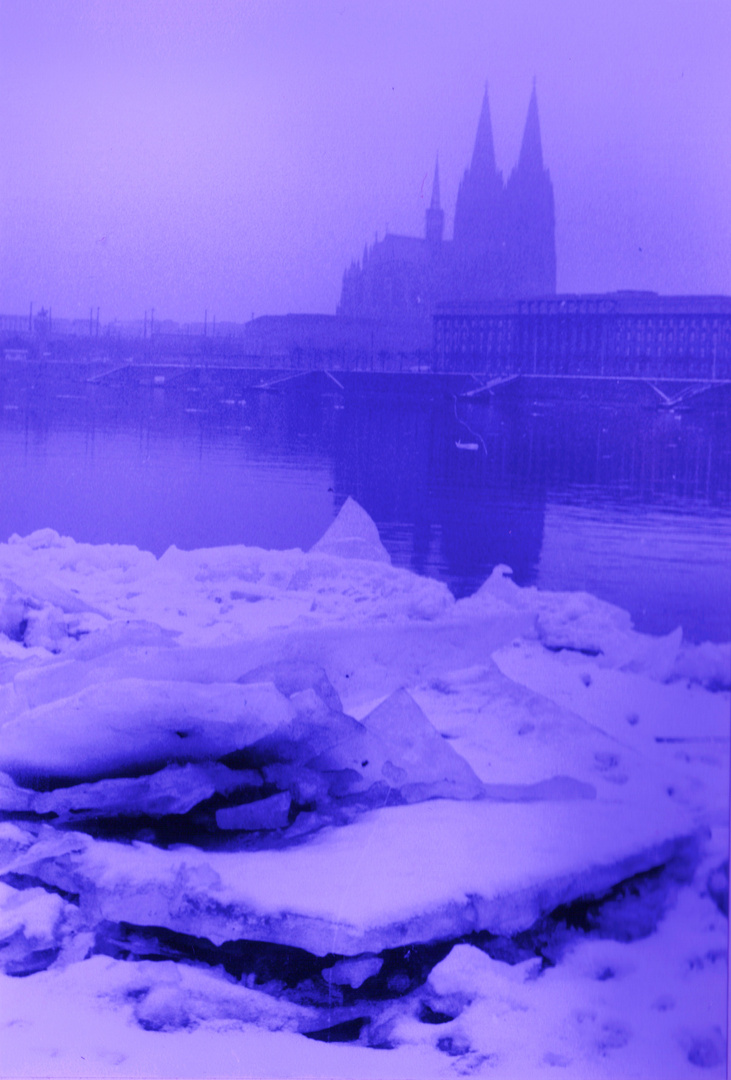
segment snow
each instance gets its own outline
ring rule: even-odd
[[[351,499],[309,554],[232,547],[154,556],[131,547],[79,544],[48,529],[0,546],[0,1074],[11,1076],[455,1076],[666,1076],[721,1075],[725,1062],[728,845],[729,646],[684,644],[681,629],[661,639],[635,632],[627,613],[586,594],[519,589],[501,566],[473,596],[456,602],[445,586],[391,566],[372,520]]]

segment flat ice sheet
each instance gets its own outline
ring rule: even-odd
[[[282,850],[206,852],[190,847],[164,851],[147,844],[120,845],[75,834],[51,833],[5,869],[32,875],[67,891],[86,895],[103,919],[162,926],[217,942],[240,939],[268,940],[302,947],[320,955],[330,952],[353,954],[438,938],[452,938],[476,930],[513,934],[556,906],[586,894],[601,893],[620,880],[663,863],[684,851],[692,831],[686,814],[668,801],[667,807],[640,807],[616,801],[525,803],[435,801],[369,812],[349,827],[324,829],[307,843]]]

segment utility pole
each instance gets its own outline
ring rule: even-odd
[[[90,308],[89,327],[89,336],[92,336],[93,330],[93,308],[94,307]]]
[[[153,334],[154,314],[155,308],[154,310],[154,306],[151,310],[150,319],[150,337],[152,338]]]
[[[31,300],[30,305],[29,320],[28,325],[28,329],[29,333],[32,333],[33,325],[32,326],[33,318],[33,303]]]
[[[146,309],[144,313],[143,334],[143,339],[146,339],[147,331],[147,312]]]
[[[99,317],[100,309],[101,308],[97,307],[96,316],[96,336],[98,339],[99,333]]]

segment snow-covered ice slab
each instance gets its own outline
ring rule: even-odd
[[[265,940],[304,948],[318,955],[375,952],[418,941],[455,938],[480,929],[509,936],[532,925],[540,916],[579,897],[600,895],[621,880],[693,853],[695,842],[685,815],[670,804],[660,813],[619,802],[471,803],[438,800],[369,812],[348,827],[326,829],[305,844],[280,850],[205,852],[188,846],[166,851],[144,843],[122,845],[47,829],[39,842],[6,866],[3,872],[29,876],[80,897],[101,919],[159,926],[219,943],[240,939]]]

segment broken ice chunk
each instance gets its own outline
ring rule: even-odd
[[[0,751],[0,766],[16,780],[37,787],[46,786],[48,778],[90,780],[123,775],[139,775],[174,762],[213,760],[242,749],[288,722],[294,713],[291,704],[271,684],[242,686],[234,683],[205,684],[128,678],[93,684],[73,695],[23,712],[4,724]]]
[[[202,766],[188,764],[184,766],[171,766],[151,775],[138,777],[107,779],[95,783],[75,785],[35,796],[33,810],[37,813],[53,812],[61,816],[70,815],[76,822],[90,817],[141,816],[161,817],[170,814],[183,815],[218,791],[225,794],[244,787],[260,787],[263,782],[260,775],[252,771],[236,773],[219,764]]]
[[[263,665],[244,674],[237,681],[242,684],[271,682],[285,696],[290,697],[294,694],[311,688],[329,708],[337,712],[342,712],[341,700],[323,668],[316,664],[303,661],[290,661],[282,660]]]
[[[286,790],[290,791],[295,801],[301,805],[316,803],[324,803],[327,798],[329,783],[328,777],[299,763],[295,764],[280,762],[276,762],[265,766],[262,770],[267,781],[281,790]]]
[[[45,969],[57,958],[62,942],[63,926],[67,911],[71,910],[61,897],[38,887],[19,890],[0,882],[0,963],[6,974],[13,976],[25,976]]]
[[[393,694],[361,722],[342,714],[330,713],[326,724],[313,725],[309,737],[305,725],[299,728],[302,740],[298,749],[299,759],[309,770],[327,778],[329,795],[333,799],[381,806],[386,802],[417,802],[433,798],[471,799],[479,796],[483,789],[481,782],[464,759],[442,738],[407,692],[402,690]],[[302,714],[298,714],[294,726],[303,725]],[[272,751],[274,739],[270,737],[264,741]],[[288,750],[290,762],[294,760],[292,751]],[[292,704],[302,695],[293,695]],[[283,750],[280,745],[279,756],[282,761]]]
[[[400,787],[402,796],[407,803],[438,797],[469,799],[480,796],[483,791],[482,783],[469,765],[440,735],[407,691],[399,689],[361,721],[366,731],[378,738],[388,758],[381,768],[381,774],[389,783]]]
[[[381,542],[377,527],[368,514],[352,497],[348,497],[334,520],[319,541],[313,545],[310,552],[338,556],[342,558],[367,560],[390,563],[391,557]]]
[[[10,776],[0,772],[0,811],[10,812],[15,811],[26,811],[31,809],[34,794],[16,785]]]
[[[216,812],[216,823],[221,830],[240,830],[245,831],[277,829],[285,827],[288,821],[291,798],[288,792],[282,792],[267,798],[233,807],[221,809]]]
[[[322,974],[325,979],[337,985],[348,985],[354,989],[358,989],[368,979],[378,974],[383,966],[383,960],[376,956],[364,956],[340,961],[330,968],[324,968]]]

